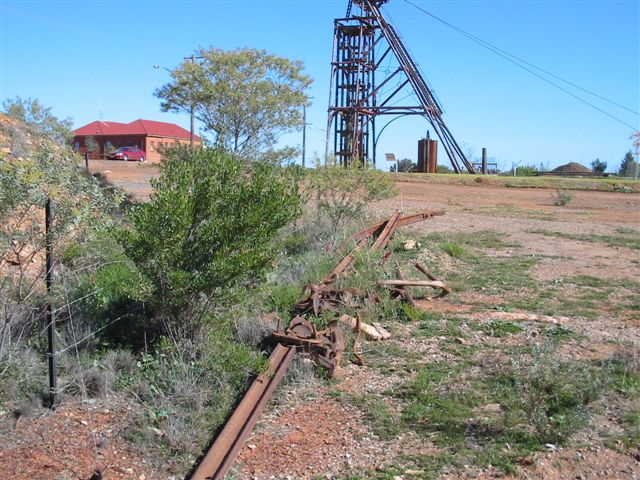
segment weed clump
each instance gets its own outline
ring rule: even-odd
[[[565,207],[573,200],[573,196],[564,190],[556,189],[555,194],[552,195],[553,206]]]

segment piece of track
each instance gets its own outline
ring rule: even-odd
[[[295,354],[295,349],[278,344],[269,358],[270,365],[267,371],[256,378],[242,399],[240,403],[191,477],[191,480],[222,480],[231,468],[236,457],[266,406],[273,393],[281,381]]]

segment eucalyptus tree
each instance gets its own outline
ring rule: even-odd
[[[301,61],[279,57],[262,50],[246,48],[227,51],[216,48],[200,49],[171,72],[172,80],[154,92],[161,101],[162,111],[191,113],[192,107],[196,116],[213,135],[215,147],[243,158],[259,158],[272,150],[281,135],[301,127],[303,123],[302,108],[310,102],[305,92],[312,82],[311,78],[303,73],[304,65]]]

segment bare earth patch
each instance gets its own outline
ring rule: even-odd
[[[0,479],[69,479],[88,480],[98,470],[105,479],[129,479],[146,480],[168,478],[157,473],[156,467],[139,454],[131,444],[123,438],[122,433],[132,408],[120,402],[97,401],[86,405],[64,405],[54,412],[40,412],[32,418],[20,417],[16,419],[12,412],[0,411]]]

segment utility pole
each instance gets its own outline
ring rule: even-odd
[[[191,100],[190,117],[190,146],[192,149],[194,140],[195,118],[195,105],[193,99]],[[184,57],[185,60],[190,60],[194,64],[196,59],[201,59],[205,58],[201,56],[197,56],[193,54],[188,57]]]
[[[47,327],[48,337],[48,349],[47,354],[48,358],[49,382],[49,395],[52,409],[54,408],[57,386],[56,368],[55,327],[55,321],[51,304],[52,282],[53,257],[52,250],[52,236],[51,232],[53,224],[52,202],[48,197],[45,207],[45,239],[46,261],[46,270],[45,279],[47,295],[47,300],[45,316],[45,322]]]
[[[487,150],[486,148],[482,148],[482,174],[487,176],[488,172],[488,163]]]

